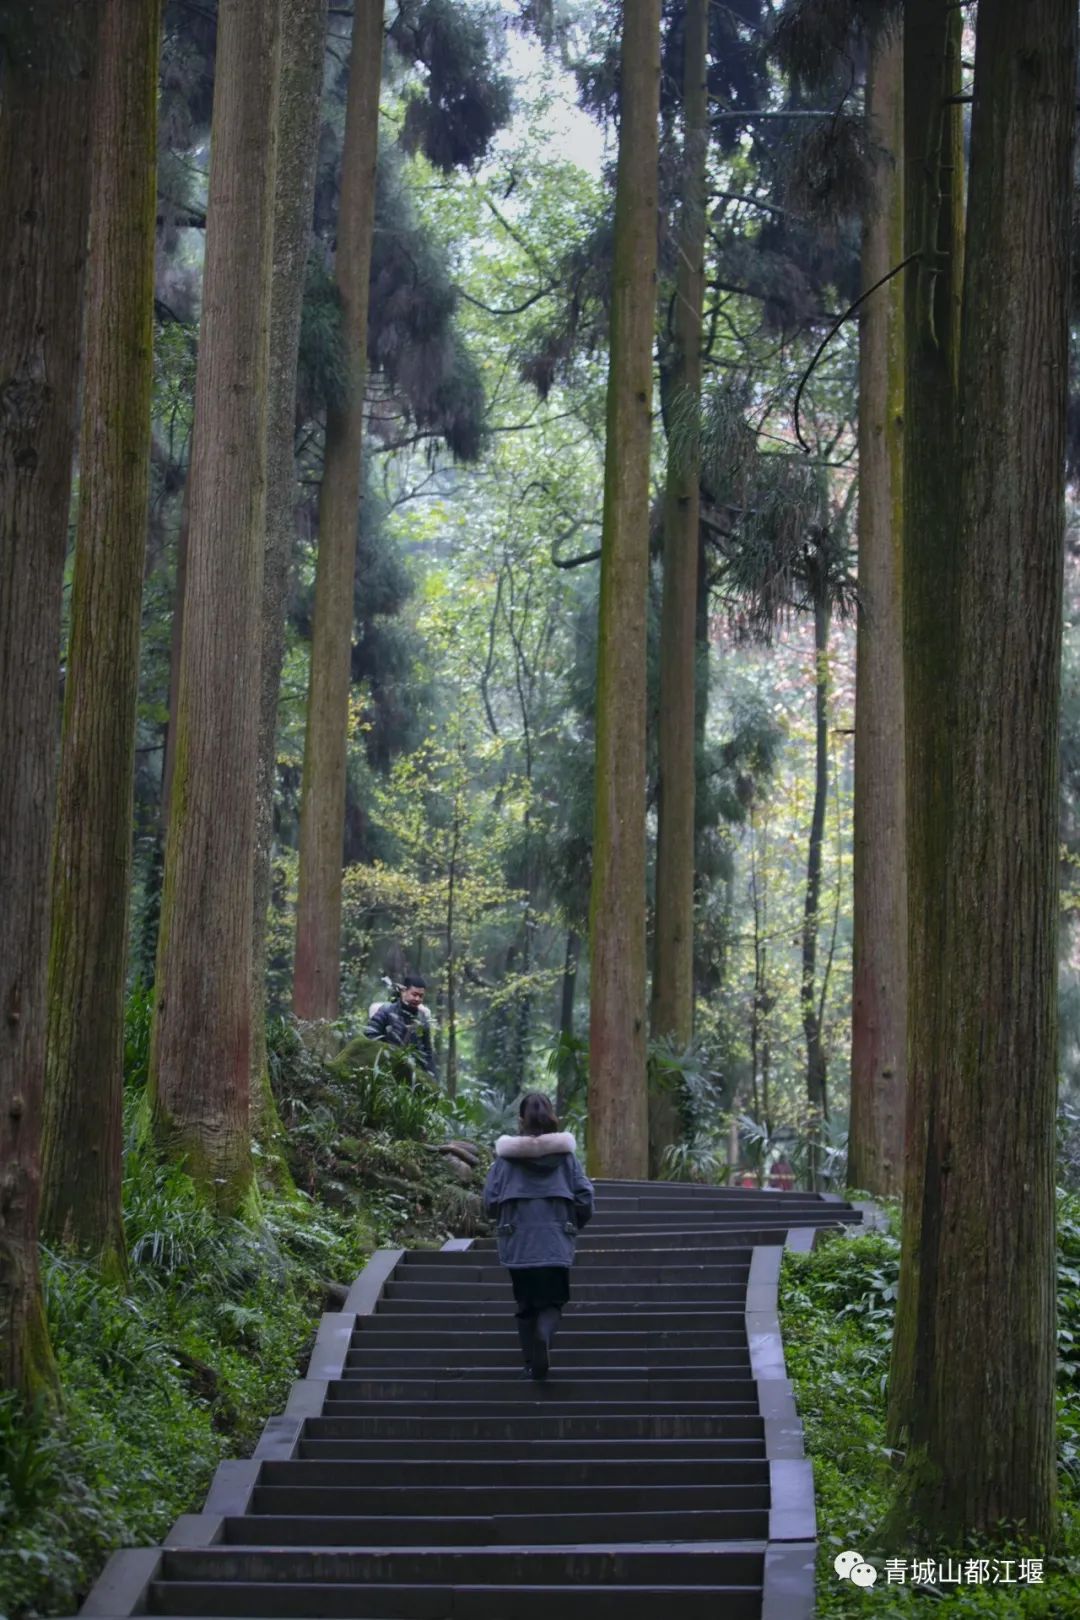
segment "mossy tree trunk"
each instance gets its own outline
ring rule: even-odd
[[[944,0],[912,0],[905,6],[903,54],[905,255],[920,254],[904,273],[904,380],[902,590],[904,634],[905,775],[908,932],[907,1096],[905,1108],[904,1236],[889,1385],[889,1430],[895,1440],[907,1419],[915,1373],[915,1319],[920,1286],[919,1238],[924,1174],[925,1112],[939,1045],[935,1024],[940,1002],[947,822],[951,804],[952,734],[951,696],[955,679],[955,507],[959,303],[963,256],[963,156],[960,94],[962,13]]]
[[[225,1211],[241,1208],[251,1189],[250,1087],[252,921],[262,577],[265,530],[266,416],[274,164],[276,5],[269,21],[262,0],[223,0],[219,9],[204,282],[191,465],[191,514],[184,631],[180,659],[175,765],[167,840],[149,1082],[154,1135],[169,1155],[181,1159],[206,1196]]]
[[[708,131],[707,82],[708,0],[688,0],[684,26],[684,129],[683,174],[673,328],[672,383],[674,422],[669,434],[664,516],[663,589],[660,648],[658,821],[651,1027],[653,1038],[668,1037],[684,1051],[692,1040],[694,996],[694,930],[698,548],[700,456],[697,426],[700,399]],[[659,1176],[665,1150],[678,1140],[679,1116],[674,1093],[664,1090],[649,1098],[649,1174]]]
[[[40,1202],[40,1136],[46,1047],[49,855],[55,789],[60,610],[71,481],[90,169],[90,89],[96,8],[84,3],[43,21],[28,17],[5,62],[0,112],[0,196],[5,227],[0,232],[0,560],[0,820],[0,1219],[0,1386],[31,1390],[52,1378],[52,1370],[39,1283],[37,1251]]]
[[[815,782],[808,853],[801,954],[800,1009],[807,1052],[807,1100],[809,1109],[810,1181],[813,1191],[819,1187],[822,1127],[828,1122],[827,1061],[822,1029],[822,996],[819,1001],[817,956],[823,845],[828,792],[828,719],[829,677],[828,648],[831,618],[827,583],[823,580],[816,594],[814,609]]]
[[[849,1186],[882,1195],[899,1195],[903,1178],[906,1029],[907,934],[904,792],[903,631],[901,598],[903,369],[903,276],[895,276],[870,296],[861,313],[859,359],[859,496],[858,541],[859,612],[856,661],[851,1102],[847,1173]],[[867,118],[874,147],[874,194],[862,236],[862,284],[869,290],[903,260],[903,175],[902,24],[899,17],[878,29],[870,44],[866,91]]]
[[[639,0],[624,6],[621,54],[621,115],[617,180],[598,644],[593,865],[590,913],[590,1063],[588,1161],[593,1175],[644,1177],[648,1170],[648,1115],[646,1077],[646,835],[646,630],[653,331],[656,293],[658,167],[659,0]]]
[[[251,1079],[254,1136],[269,1151],[280,1139],[281,1128],[270,1087],[266,1056],[266,961],[278,713],[290,561],[295,535],[296,468],[295,454],[296,379],[302,305],[310,240],[327,20],[327,0],[280,0],[281,62],[278,89],[278,120],[273,231],[270,361],[267,413],[267,505],[262,610],[252,963],[252,1050]]]
[[[105,0],[101,12],[95,91],[79,504],[53,862],[46,1085],[43,1130],[43,1232],[50,1240],[100,1258],[105,1270],[124,1269],[121,1194],[124,1004],[140,616],[149,480],[156,164],[156,105],[160,10],[157,0]]]
[[[898,1515],[937,1544],[1018,1520],[1040,1542],[1055,1532],[1055,1194],[1058,740],[1064,547],[1064,479],[1077,29],[1075,0],[981,0],[977,31],[960,369],[960,447],[954,635],[952,798],[934,970],[940,1006],[931,1087],[927,1087],[914,1360]]]
[[[298,900],[293,999],[295,1013],[303,1019],[336,1018],[339,1008],[343,851],[355,566],[360,489],[369,284],[373,229],[383,22],[383,0],[358,0],[354,9],[335,265],[342,306],[349,379],[345,404],[328,408],[319,519],[319,541],[300,815]]]
[[[170,630],[168,711],[165,731],[161,785],[160,820],[162,841],[166,838],[175,766],[180,667],[189,551],[191,482],[191,452],[194,436],[194,427],[189,441],[188,462],[180,511],[176,543],[176,558]]]

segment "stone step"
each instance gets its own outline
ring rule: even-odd
[[[544,1458],[432,1459],[428,1467],[420,1460],[390,1462],[383,1460],[343,1461],[295,1460],[263,1462],[257,1482],[257,1489],[345,1489],[397,1487],[420,1491],[452,1488],[454,1495],[470,1486],[526,1485],[579,1486],[626,1486],[631,1489],[664,1486],[768,1485],[768,1464],[764,1459],[745,1456],[694,1458],[653,1458],[647,1454],[634,1459],[632,1476],[628,1479],[625,1461],[615,1458]]]
[[[749,1370],[749,1349],[736,1347],[693,1349],[672,1348],[647,1352],[621,1349],[587,1350],[568,1348],[561,1339],[557,1342],[558,1364],[562,1370],[580,1370],[582,1375],[653,1376],[662,1369],[665,1376],[707,1376],[710,1371]],[[369,1376],[409,1376],[480,1377],[506,1371],[521,1363],[520,1349],[517,1345],[494,1349],[475,1347],[469,1350],[383,1349],[377,1346],[352,1349],[346,1354],[346,1371],[362,1371]]]
[[[429,1327],[420,1321],[394,1321],[381,1314],[360,1319],[351,1340],[352,1348],[428,1348],[451,1351],[456,1349],[485,1348],[518,1350],[518,1339],[510,1313],[490,1317],[488,1326],[482,1329],[448,1329],[444,1327]],[[607,1322],[606,1328],[588,1329],[575,1328],[573,1315],[564,1317],[556,1342],[561,1350],[618,1348],[648,1350],[747,1346],[744,1314],[732,1313],[725,1319],[733,1325],[703,1330],[644,1328],[639,1324],[623,1327]]]
[[[674,1551],[662,1544],[629,1547],[591,1546],[534,1549],[526,1545],[504,1548],[386,1547],[360,1550],[246,1549],[224,1546],[168,1549],[164,1554],[162,1578],[168,1582],[374,1583],[496,1584],[512,1591],[519,1582],[611,1584],[653,1583],[677,1586],[714,1583],[720,1579],[731,1585],[759,1583],[764,1569],[760,1547],[721,1543],[706,1549],[696,1547]]]
[[[264,1509],[257,1500],[255,1513],[226,1520],[224,1539],[230,1545],[350,1547],[432,1545],[442,1546],[561,1545],[591,1541],[632,1544],[653,1540],[706,1541],[766,1538],[769,1524],[768,1502],[753,1507],[742,1491],[740,1506],[664,1509],[662,1500],[641,1511],[615,1505],[576,1510],[570,1504],[561,1511],[524,1506],[515,1501],[474,1513],[472,1503],[455,1504],[454,1515],[438,1509],[409,1508],[409,1518],[396,1515],[359,1516],[349,1492],[341,1504],[322,1500],[331,1493],[314,1492],[321,1505],[311,1506],[306,1517],[303,1505],[286,1500],[279,1509]]]
[[[559,1403],[599,1399],[615,1403],[692,1400],[701,1403],[756,1400],[756,1385],[747,1370],[741,1377],[734,1374],[721,1378],[696,1376],[687,1381],[665,1377],[616,1378],[610,1369],[599,1369],[595,1378],[588,1379],[578,1370],[561,1370],[555,1356],[547,1386],[541,1392],[533,1382],[520,1377],[521,1369],[506,1368],[503,1374],[473,1379],[463,1377],[438,1379],[422,1376],[407,1379],[372,1377],[362,1371],[333,1382],[327,1398],[355,1401],[386,1401],[523,1404],[548,1399],[549,1391]]]
[[[511,1600],[498,1585],[381,1584],[361,1583],[292,1586],[246,1583],[226,1587],[216,1582],[154,1583],[150,1590],[150,1613],[192,1620],[204,1617],[309,1620],[454,1620],[549,1620],[556,1611],[560,1620],[656,1620],[657,1615],[677,1612],[680,1620],[761,1620],[762,1585],[664,1586],[649,1584],[594,1586],[590,1584],[562,1585],[515,1584]]]
[[[304,1421],[303,1436],[305,1440],[379,1440],[396,1445],[404,1440],[458,1445],[463,1439],[486,1445],[493,1440],[509,1440],[525,1450],[530,1440],[553,1440],[585,1444],[597,1440],[615,1440],[624,1446],[644,1441],[691,1440],[695,1443],[742,1442],[743,1436],[760,1433],[761,1413],[739,1409],[709,1413],[669,1413],[601,1414],[592,1400],[587,1411],[555,1414],[547,1402],[537,1412],[513,1408],[498,1417],[440,1413],[409,1416],[379,1416],[367,1407],[354,1414],[335,1409]]]
[[[727,1283],[743,1281],[749,1274],[750,1250],[737,1261],[727,1264],[653,1264],[640,1267],[609,1265],[601,1262],[586,1268],[589,1283],[618,1283],[634,1278],[640,1285],[685,1282],[692,1288],[702,1283]],[[496,1263],[484,1265],[471,1260],[467,1252],[460,1256],[461,1265],[430,1265],[406,1256],[393,1275],[395,1281],[438,1283],[452,1277],[456,1286],[459,1281],[508,1284],[506,1268]]]
[[[621,1275],[629,1264],[638,1265],[643,1272],[682,1269],[693,1271],[703,1268],[749,1265],[752,1246],[724,1243],[714,1257],[703,1251],[699,1263],[687,1258],[685,1249],[670,1244],[650,1247],[646,1258],[636,1262],[612,1260],[601,1251],[592,1252],[581,1247],[589,1233],[587,1228],[580,1238],[575,1270],[613,1270]],[[394,1275],[399,1277],[411,1274],[414,1265],[430,1272],[453,1272],[462,1266],[505,1273],[494,1255],[494,1239],[476,1239],[468,1251],[406,1251]]]
[[[431,1433],[387,1435],[371,1427],[383,1421],[376,1418],[315,1417],[305,1421],[299,1445],[305,1456],[309,1446],[333,1442],[357,1447],[358,1458],[408,1457],[505,1459],[512,1461],[539,1456],[638,1459],[645,1455],[656,1458],[676,1456],[700,1458],[730,1454],[730,1446],[763,1440],[763,1419],[758,1415],[731,1415],[711,1419],[708,1434],[688,1436],[670,1426],[670,1420],[646,1417],[623,1421],[630,1432],[622,1436],[609,1433],[611,1419],[595,1419],[586,1434],[563,1433],[568,1426],[562,1419],[528,1417],[518,1420],[523,1427],[519,1433],[514,1424],[489,1420],[476,1422],[476,1431],[457,1438],[445,1432],[445,1425],[457,1420],[431,1419]]]
[[[637,1461],[640,1456],[642,1442],[634,1440],[529,1440],[524,1442],[500,1440],[456,1441],[374,1440],[362,1437],[317,1438],[302,1438],[296,1445],[295,1460],[377,1461],[387,1467],[398,1461],[455,1459],[459,1461],[557,1459]],[[655,1439],[648,1442],[654,1460],[721,1458],[725,1456],[759,1456],[764,1434],[762,1419],[747,1418],[729,1421],[735,1433],[723,1440],[689,1441]]]
[[[695,1308],[693,1300],[667,1306],[648,1301],[636,1305],[629,1302],[620,1305],[618,1312],[620,1322],[631,1324],[643,1331],[662,1329],[675,1334],[683,1330],[705,1330],[712,1327],[731,1328],[743,1322],[746,1313],[741,1304],[719,1302],[712,1307]],[[450,1313],[447,1308],[452,1302],[394,1300],[380,1307],[376,1317],[403,1326],[412,1319],[422,1326],[429,1317],[434,1324],[445,1326]],[[563,1324],[581,1331],[599,1331],[611,1325],[613,1311],[590,1302],[579,1302],[572,1298],[562,1314]],[[498,1327],[508,1321],[513,1324],[512,1298],[504,1301],[488,1300],[472,1302],[467,1318],[481,1330],[486,1326]]]
[[[580,1303],[595,1303],[609,1310],[638,1306],[646,1302],[676,1306],[721,1302],[739,1303],[745,1299],[748,1275],[734,1283],[688,1283],[684,1281],[638,1284],[629,1268],[624,1282],[595,1283],[590,1279],[572,1279],[573,1300]],[[509,1302],[513,1298],[508,1276],[493,1282],[470,1282],[452,1277],[439,1282],[389,1281],[384,1289],[383,1300],[386,1306],[399,1304],[404,1301],[424,1301],[456,1308],[477,1301]]]
[[[598,1411],[596,1402],[582,1403],[578,1410],[557,1407],[546,1402],[533,1411],[509,1406],[496,1413],[471,1410],[446,1413],[424,1409],[375,1415],[371,1404],[340,1402],[324,1409],[324,1421],[353,1420],[372,1439],[409,1439],[429,1435],[435,1439],[508,1438],[580,1439],[689,1438],[724,1438],[730,1419],[760,1419],[757,1403],[729,1403],[726,1408],[704,1411],[695,1403],[660,1410],[617,1412]]]
[[[305,1545],[304,1524],[313,1532],[313,1522],[336,1517],[374,1521],[384,1518],[388,1521],[380,1528],[377,1522],[355,1542],[313,1538],[313,1544],[366,1547],[399,1545],[392,1527],[415,1517],[427,1521],[445,1517],[477,1520],[510,1517],[516,1520],[516,1534],[508,1539],[519,1545],[532,1539],[526,1521],[530,1515],[563,1516],[600,1513],[610,1515],[692,1511],[699,1513],[746,1511],[769,1512],[768,1487],[748,1493],[745,1486],[728,1490],[726,1500],[718,1491],[683,1489],[669,1493],[658,1489],[652,1502],[639,1494],[620,1497],[619,1493],[593,1488],[574,1491],[567,1487],[544,1491],[495,1487],[488,1490],[463,1493],[459,1501],[455,1492],[427,1493],[413,1491],[395,1507],[395,1492],[388,1487],[388,1502],[380,1502],[378,1491],[358,1491],[346,1488],[299,1490],[272,1488],[255,1492],[253,1513],[279,1519],[291,1517],[304,1521],[289,1544]],[[618,1534],[592,1537],[583,1526],[562,1538],[563,1543],[612,1539],[625,1542],[666,1538]],[[761,1533],[749,1529],[721,1531],[718,1525],[709,1539],[741,1539]],[[408,1536],[408,1545],[438,1545],[442,1536]],[[478,1534],[456,1538],[463,1543],[483,1543],[491,1537]],[[260,1545],[274,1544],[259,1536]]]

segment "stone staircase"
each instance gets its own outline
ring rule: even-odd
[[[511,1294],[490,1240],[455,1240],[440,1251],[378,1251],[351,1290],[344,1310],[323,1317],[307,1377],[295,1385],[285,1413],[270,1420],[253,1458],[220,1466],[202,1512],[179,1519],[162,1547],[116,1553],[80,1612],[85,1616],[339,1616],[367,1620],[656,1620],[670,1603],[683,1620],[804,1620],[813,1614],[815,1531],[812,1480],[784,1366],[775,1310],[782,1246],[810,1248],[817,1228],[862,1220],[860,1210],[831,1197],[613,1180],[597,1184],[597,1213],[583,1236],[547,1383],[522,1377]]]

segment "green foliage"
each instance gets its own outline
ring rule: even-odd
[[[268,1060],[271,1083],[285,1129],[288,1166],[297,1186],[361,1223],[377,1242],[408,1241],[418,1244],[479,1229],[483,1219],[477,1186],[460,1184],[435,1148],[463,1124],[462,1117],[405,1053],[356,1035],[349,1025],[301,1025],[291,1019],[273,1019],[268,1025]]]
[[[292,1380],[298,1376],[322,1296],[321,1278],[350,1281],[365,1261],[365,1228],[306,1201],[269,1205],[265,1225],[249,1228],[208,1215],[189,1182],[175,1170],[161,1171],[143,1147],[128,1146],[124,1189],[131,1264],[129,1282],[121,1289],[82,1262],[44,1252],[43,1277],[50,1333],[61,1378],[63,1407],[57,1414],[39,1403],[26,1412],[11,1396],[0,1397],[0,1613],[71,1613],[115,1546],[158,1541],[177,1514],[196,1507],[218,1462],[227,1455],[249,1453],[267,1416],[281,1408]]]
[[[899,1239],[887,1233],[831,1236],[809,1255],[784,1254],[781,1289],[781,1323],[787,1368],[804,1425],[806,1448],[813,1462],[820,1543],[817,1574],[819,1616],[824,1620],[902,1620],[942,1608],[959,1617],[985,1616],[987,1620],[1057,1620],[1080,1613],[1080,1397],[1070,1350],[1080,1326],[1080,1293],[1075,1266],[1080,1253],[1080,1204],[1059,1194],[1059,1302],[1063,1343],[1058,1419],[1061,1508],[1061,1544],[1048,1556],[1041,1547],[1020,1546],[1006,1528],[990,1544],[932,1549],[936,1559],[1045,1557],[1045,1585],[962,1585],[928,1589],[879,1581],[870,1594],[836,1578],[832,1565],[838,1552],[854,1546],[882,1572],[884,1555],[878,1533],[890,1505],[897,1475],[885,1435],[886,1392],[899,1270]]]
[[[318,1044],[305,1040],[304,1027],[291,1019],[277,1018],[268,1025],[268,1060],[272,1087],[289,1129],[321,1147],[330,1147],[336,1135],[354,1136],[370,1130],[384,1130],[398,1138],[417,1141],[442,1132],[447,1102],[407,1052],[354,1034],[332,1059],[320,1054]]]
[[[298,406],[302,415],[309,417],[328,407],[340,409],[345,405],[348,395],[348,364],[342,328],[342,304],[335,279],[319,256],[313,252],[308,262],[302,310],[297,379]]]
[[[138,979],[132,988],[125,1003],[123,1069],[125,1086],[140,1089],[145,1086],[148,1074],[153,1007],[153,990]]]
[[[494,70],[493,53],[495,34],[490,13],[460,4],[460,0],[402,0],[387,36],[405,59],[424,65],[427,82],[424,91],[418,90],[408,99],[402,141],[408,151],[422,150],[432,164],[446,174],[458,167],[471,168],[484,154],[497,131],[508,121],[511,108],[510,80]]]

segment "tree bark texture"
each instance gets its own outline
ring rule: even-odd
[[[206,252],[194,425],[188,576],[180,664],[175,765],[166,852],[149,1088],[155,1137],[220,1208],[233,1211],[243,1204],[251,1184],[250,1122],[251,958],[262,568],[265,532],[266,410],[273,188],[275,36],[260,0],[223,0],[219,12]]]
[[[904,633],[905,775],[908,929],[907,1095],[905,1110],[904,1234],[889,1386],[889,1429],[894,1440],[904,1425],[912,1393],[927,1094],[933,1084],[943,955],[941,898],[945,883],[952,761],[951,697],[955,679],[955,503],[960,294],[963,259],[963,156],[960,94],[962,13],[945,0],[910,0],[905,7],[903,53],[905,254],[921,255],[904,273],[904,380],[902,588]]]
[[[346,404],[328,409],[319,520],[319,542],[301,802],[297,923],[293,1000],[298,1018],[336,1018],[339,1008],[343,852],[355,563],[360,492],[367,323],[374,209],[383,19],[383,0],[358,0],[354,10],[336,256],[336,279],[341,298],[350,381]]]
[[[850,1122],[847,1169],[848,1186],[894,1197],[902,1191],[906,1060],[907,923],[904,797],[903,632],[901,595],[903,442],[903,277],[895,276],[870,296],[861,314],[859,362],[859,618],[857,631],[854,782],[853,971]],[[903,176],[902,25],[899,18],[879,29],[871,42],[866,91],[867,118],[875,151],[874,197],[862,237],[862,283],[869,290],[903,260]]]
[[[815,648],[815,782],[807,863],[800,992],[800,1009],[807,1051],[807,1099],[810,1111],[810,1170],[812,1190],[817,1190],[820,1167],[821,1126],[828,1119],[827,1064],[823,1042],[817,980],[817,952],[823,843],[828,791],[828,700],[829,690],[828,645],[831,615],[825,596],[827,585],[823,582],[814,608]]]
[[[685,22],[683,195],[681,206],[673,330],[672,389],[679,427],[669,436],[664,516],[663,589],[660,650],[658,813],[654,952],[651,1019],[652,1037],[668,1037],[685,1051],[693,1034],[697,639],[700,450],[697,435],[700,389],[706,210],[708,0],[688,0]],[[659,1176],[665,1150],[679,1139],[679,1117],[674,1092],[663,1090],[649,1097],[650,1174]]]
[[[254,1134],[261,1142],[276,1138],[280,1131],[266,1067],[266,957],[278,713],[290,560],[295,536],[295,452],[296,378],[302,305],[310,240],[327,20],[327,0],[280,0],[280,69],[278,87],[278,138],[275,180],[269,388],[267,407],[267,505],[262,610],[252,967],[253,1036],[251,1078]]]
[[[1058,778],[1058,725],[1064,553],[1064,482],[1077,13],[1073,0],[982,0],[978,16],[962,331],[953,795],[936,970],[941,1008],[932,1085],[927,1095],[914,1390],[909,1414],[906,1482],[913,1521],[952,1541],[970,1531],[989,1533],[1001,1520],[1022,1521],[1033,1539],[1055,1532],[1055,1170]]]
[[[188,455],[188,464],[181,504],[176,545],[176,560],[170,633],[169,684],[168,713],[165,735],[162,772],[161,803],[161,820],[162,838],[167,837],[175,765],[181,654],[188,567],[191,503],[191,464],[194,430],[193,426]]]
[[[579,934],[573,927],[567,931],[566,947],[561,985],[560,1004],[560,1035],[563,1046],[567,1048],[574,1035],[574,1009],[580,942]],[[561,1067],[558,1078],[556,1102],[556,1116],[561,1120],[569,1102],[569,1077]]]
[[[0,184],[4,223],[0,238],[0,758],[0,1009],[0,1386],[31,1390],[51,1377],[51,1360],[41,1300],[37,1256],[40,1197],[40,1134],[45,1063],[49,864],[57,747],[60,608],[71,478],[89,193],[90,89],[96,7],[79,3],[39,28],[29,19],[30,39],[6,58],[0,112]]]
[[[124,1005],[141,596],[149,487],[154,247],[156,208],[156,105],[160,15],[158,0],[106,0],[102,6],[95,86],[79,506],[53,860],[46,1083],[43,1131],[43,1233],[52,1241],[101,1258],[106,1269],[123,1268],[124,1239],[121,1207]]]
[[[598,643],[593,867],[590,914],[590,1061],[588,1162],[593,1175],[645,1177],[648,1169],[648,1116],[646,1074],[645,782],[649,462],[652,396],[652,355],[656,284],[658,170],[659,0],[642,0],[623,9],[621,120],[617,180]]]

